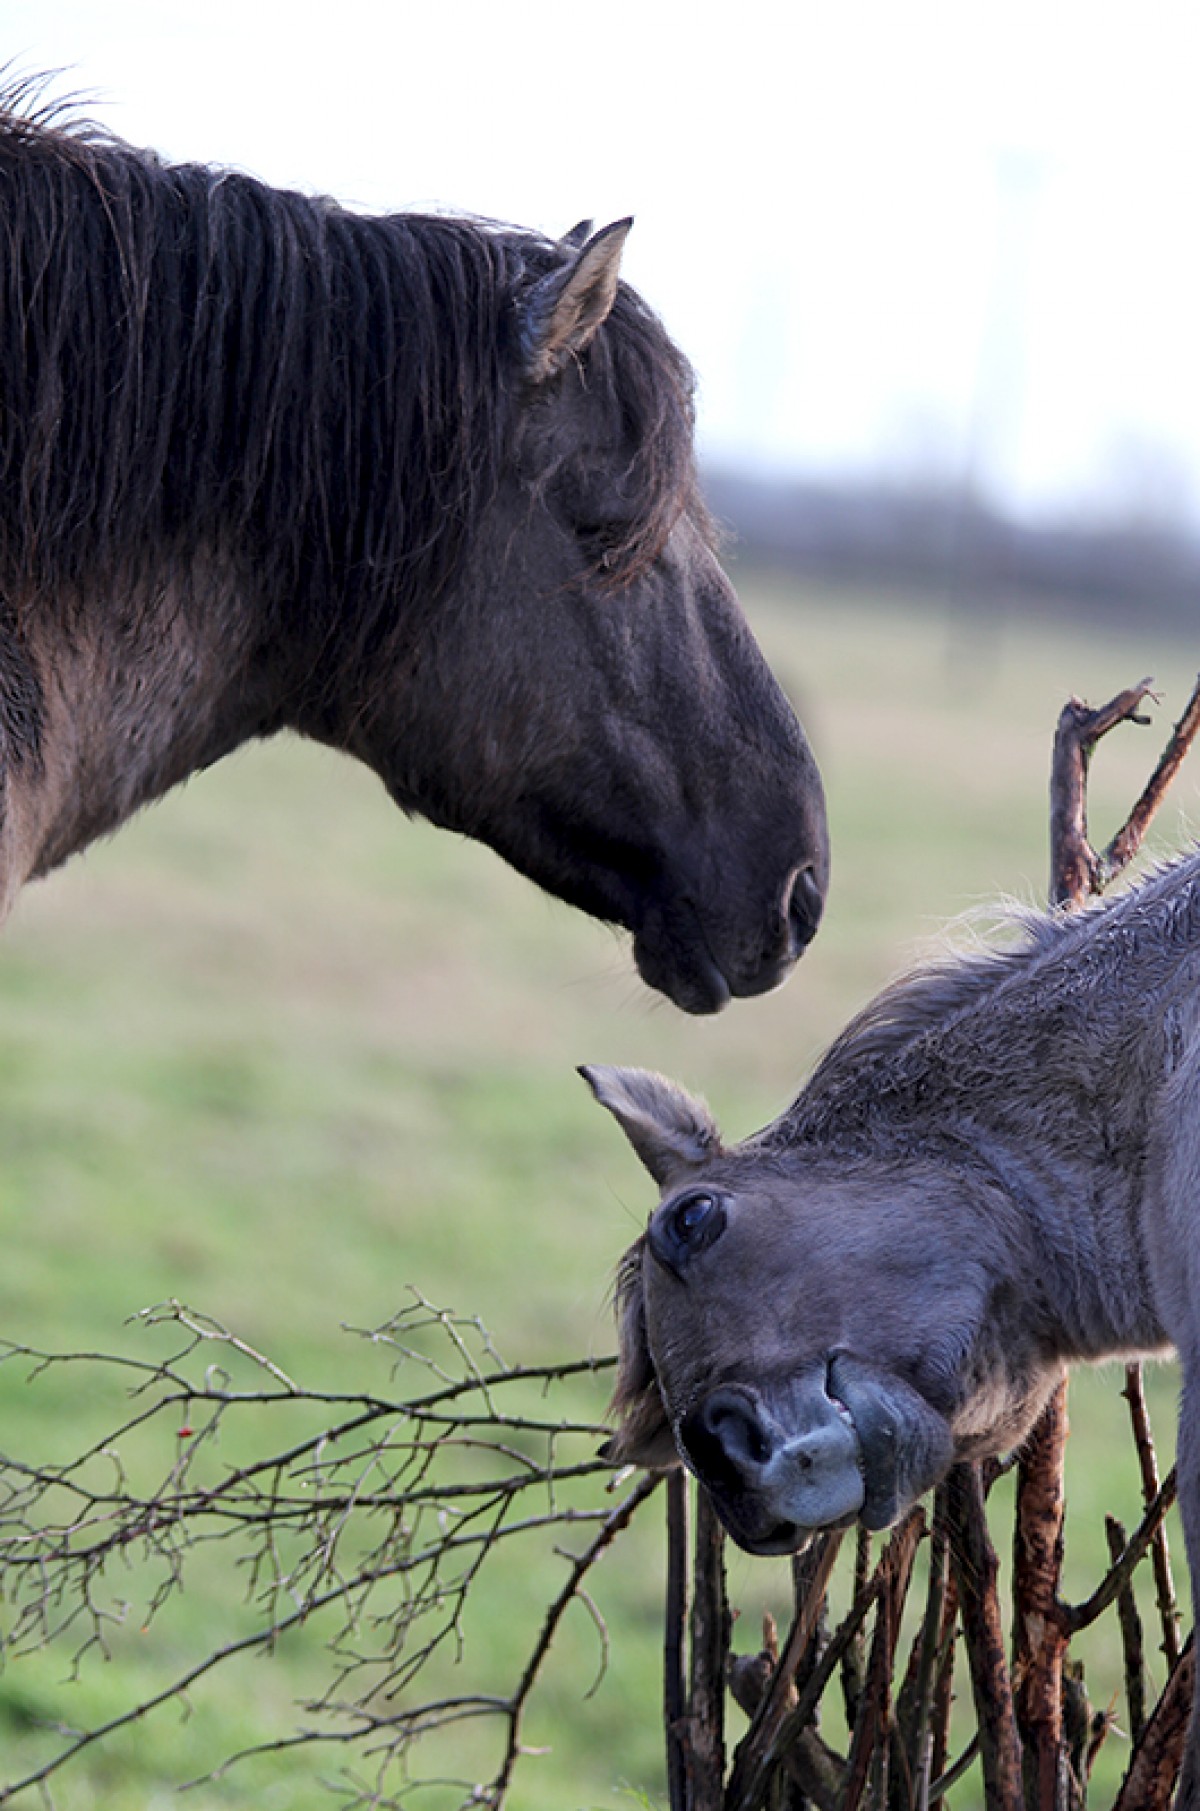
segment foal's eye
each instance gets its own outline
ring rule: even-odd
[[[706,1193],[700,1193],[688,1197],[676,1205],[672,1214],[672,1229],[681,1243],[688,1243],[702,1236],[705,1228],[719,1210],[714,1197]]]
[[[712,1244],[724,1230],[726,1215],[721,1199],[708,1191],[696,1190],[665,1206],[652,1220],[649,1235],[651,1248],[658,1258],[672,1268]]]

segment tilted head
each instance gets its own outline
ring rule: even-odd
[[[619,1273],[620,1367],[614,1405],[619,1425],[608,1450],[614,1461],[664,1466],[680,1456],[706,1486],[724,1524],[737,1543],[758,1554],[794,1551],[816,1530],[859,1520],[870,1529],[888,1526],[941,1477],[955,1459],[1006,1450],[1026,1433],[1061,1370],[1039,1328],[1037,1290],[1025,1287],[1002,1199],[985,1181],[923,1158],[835,1160],[812,1149],[725,1148],[705,1107],[662,1078],[638,1070],[583,1069],[596,1098],[614,1114],[663,1193],[645,1234],[626,1254]]]

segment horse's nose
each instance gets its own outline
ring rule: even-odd
[[[767,944],[764,949],[760,984],[772,984],[791,968],[815,936],[824,907],[824,896],[821,884],[811,864],[806,864],[790,873],[779,897]]]

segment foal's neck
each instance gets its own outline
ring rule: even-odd
[[[1129,1163],[1112,1162],[1099,1146],[1091,1162],[1080,1162],[1078,1153],[1049,1137],[1037,1143],[1009,1128],[976,1124],[971,1143],[1024,1221],[1044,1326],[1057,1358],[1068,1362],[1130,1357],[1165,1349],[1170,1345],[1156,1309],[1147,1266],[1142,1205],[1143,1154]]]

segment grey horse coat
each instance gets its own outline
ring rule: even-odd
[[[706,1107],[657,1075],[601,1067],[583,1071],[599,1101],[613,1112],[663,1192],[645,1234],[624,1257],[617,1286],[621,1349],[612,1458],[659,1465],[681,1456],[703,1482],[732,1537],[753,1553],[795,1550],[813,1530],[858,1520],[875,1529],[893,1522],[958,1459],[1001,1453],[1022,1440],[1069,1363],[1178,1351],[1184,1371],[1178,1478],[1195,1595],[1200,1574],[1200,856],[1191,854],[1120,898],[1076,915],[1027,916],[1016,945],[953,959],[892,984],[839,1037],[789,1110],[753,1138],[726,1148]],[[1193,1725],[1178,1804],[1200,1811],[1200,1731]]]

